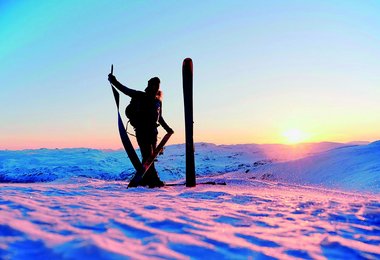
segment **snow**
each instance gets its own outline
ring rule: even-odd
[[[27,183],[55,181],[75,177],[85,177],[106,180],[122,180],[129,179],[134,173],[134,169],[123,150],[99,150],[83,148],[75,149],[42,149],[34,150],[0,151],[0,182]],[[296,147],[283,145],[258,145],[254,144],[240,145],[218,145],[206,143],[197,143],[195,147],[197,174],[201,176],[219,175],[224,173],[249,170],[259,165],[275,162],[293,160],[335,148],[345,146],[345,144],[331,143],[304,144]],[[185,150],[184,145],[172,145],[165,148],[165,155],[159,158],[158,169],[162,178],[166,181],[173,181],[185,178]]]
[[[317,155],[288,162],[283,162],[264,166],[255,170],[257,178],[274,180],[284,182],[311,185],[316,185],[329,188],[340,189],[355,191],[380,193],[380,141],[367,145],[357,146],[359,145],[340,147]]]
[[[332,143],[306,144],[298,146],[270,145],[217,145],[206,143],[195,144],[198,183],[213,181],[228,185],[198,185],[194,189],[181,186],[170,186],[159,189],[138,188],[126,189],[128,178],[134,173],[124,151],[84,149],[48,149],[13,151],[0,151],[0,237],[0,259],[82,259],[87,257],[103,259],[138,258],[182,259],[186,258],[237,259],[306,258],[321,259],[326,258],[375,259],[380,257],[380,141],[369,144],[344,144]],[[157,163],[157,168],[163,180],[172,183],[184,182],[184,145],[173,145],[168,147]]]

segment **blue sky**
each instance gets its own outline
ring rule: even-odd
[[[181,65],[183,58],[190,57],[194,60],[194,94],[195,140],[218,143],[284,143],[284,133],[294,128],[303,133],[306,141],[330,141],[379,140],[380,88],[380,1],[194,1],[190,3],[182,1],[111,1],[14,1],[0,2],[0,95],[2,126],[0,130],[0,149],[14,149],[48,147],[76,147],[117,148],[121,146],[117,132],[115,106],[107,78],[111,63],[115,66],[114,73],[121,82],[132,88],[143,90],[149,77],[160,76],[164,93],[164,117],[176,132],[171,143],[184,143]],[[130,99],[124,98],[126,105]]]

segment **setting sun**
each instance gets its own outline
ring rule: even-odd
[[[288,144],[296,144],[304,141],[307,139],[307,135],[303,132],[298,129],[289,129],[282,134],[285,139],[284,142]]]

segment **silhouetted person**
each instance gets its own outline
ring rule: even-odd
[[[174,132],[167,124],[162,116],[162,93],[160,90],[160,79],[156,77],[150,79],[144,92],[128,88],[117,81],[116,77],[110,73],[108,76],[108,80],[119,90],[132,98],[140,100],[143,107],[144,113],[140,115],[134,126],[137,140],[142,157],[142,164],[150,157],[157,145],[157,138],[158,132],[157,128],[160,124],[167,132],[174,133]],[[164,186],[164,183],[159,179],[158,174],[153,163],[144,176],[143,180],[141,181],[139,185],[145,186],[147,185],[151,188]]]

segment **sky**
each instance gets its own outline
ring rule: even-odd
[[[87,147],[116,149],[121,147],[117,126],[116,108],[107,76],[113,63],[115,76],[125,85],[142,91],[151,77],[159,76],[164,95],[163,116],[176,133],[168,144],[184,143],[184,116],[181,67],[183,59],[190,56],[194,64],[194,141],[221,144],[254,143],[283,143],[332,141],[337,142],[380,140],[380,1],[371,0],[293,1],[277,0],[255,1],[136,1],[68,0],[64,1],[0,0],[0,113],[1,117],[0,138],[0,149]],[[124,108],[129,102],[129,97],[122,96]]]

